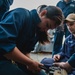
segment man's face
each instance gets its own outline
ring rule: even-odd
[[[69,20],[66,24],[69,31],[73,34],[75,34],[75,22],[69,22]]]
[[[38,26],[36,32],[36,33],[38,36],[40,42],[44,42],[42,41],[48,42],[48,35],[47,31],[50,29],[52,29],[56,28],[55,21],[49,19],[44,17],[43,18],[42,16],[41,21]]]
[[[39,25],[40,30],[46,32],[50,29],[53,29],[57,27],[56,23],[54,23],[56,22],[45,17],[42,17],[41,22]]]

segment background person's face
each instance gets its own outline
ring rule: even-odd
[[[68,22],[66,23],[68,30],[71,32],[69,33],[75,34],[75,22]]]

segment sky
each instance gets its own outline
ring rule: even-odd
[[[54,7],[59,0],[14,0],[13,4],[11,5],[10,10],[16,8],[21,7],[31,10],[31,9],[35,9],[40,5],[44,4],[49,5],[54,5]]]

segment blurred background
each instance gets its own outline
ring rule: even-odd
[[[60,0],[14,0],[13,5],[12,4],[11,9],[17,8],[18,7],[22,7],[26,8],[30,10],[36,8],[40,5],[44,4],[49,5],[56,5],[56,3]]]

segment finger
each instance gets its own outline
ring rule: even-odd
[[[45,65],[40,63],[38,66],[40,68],[42,66],[43,66]]]
[[[59,63],[53,63],[54,66],[59,66]]]
[[[56,61],[58,61],[58,58],[53,59]]]

